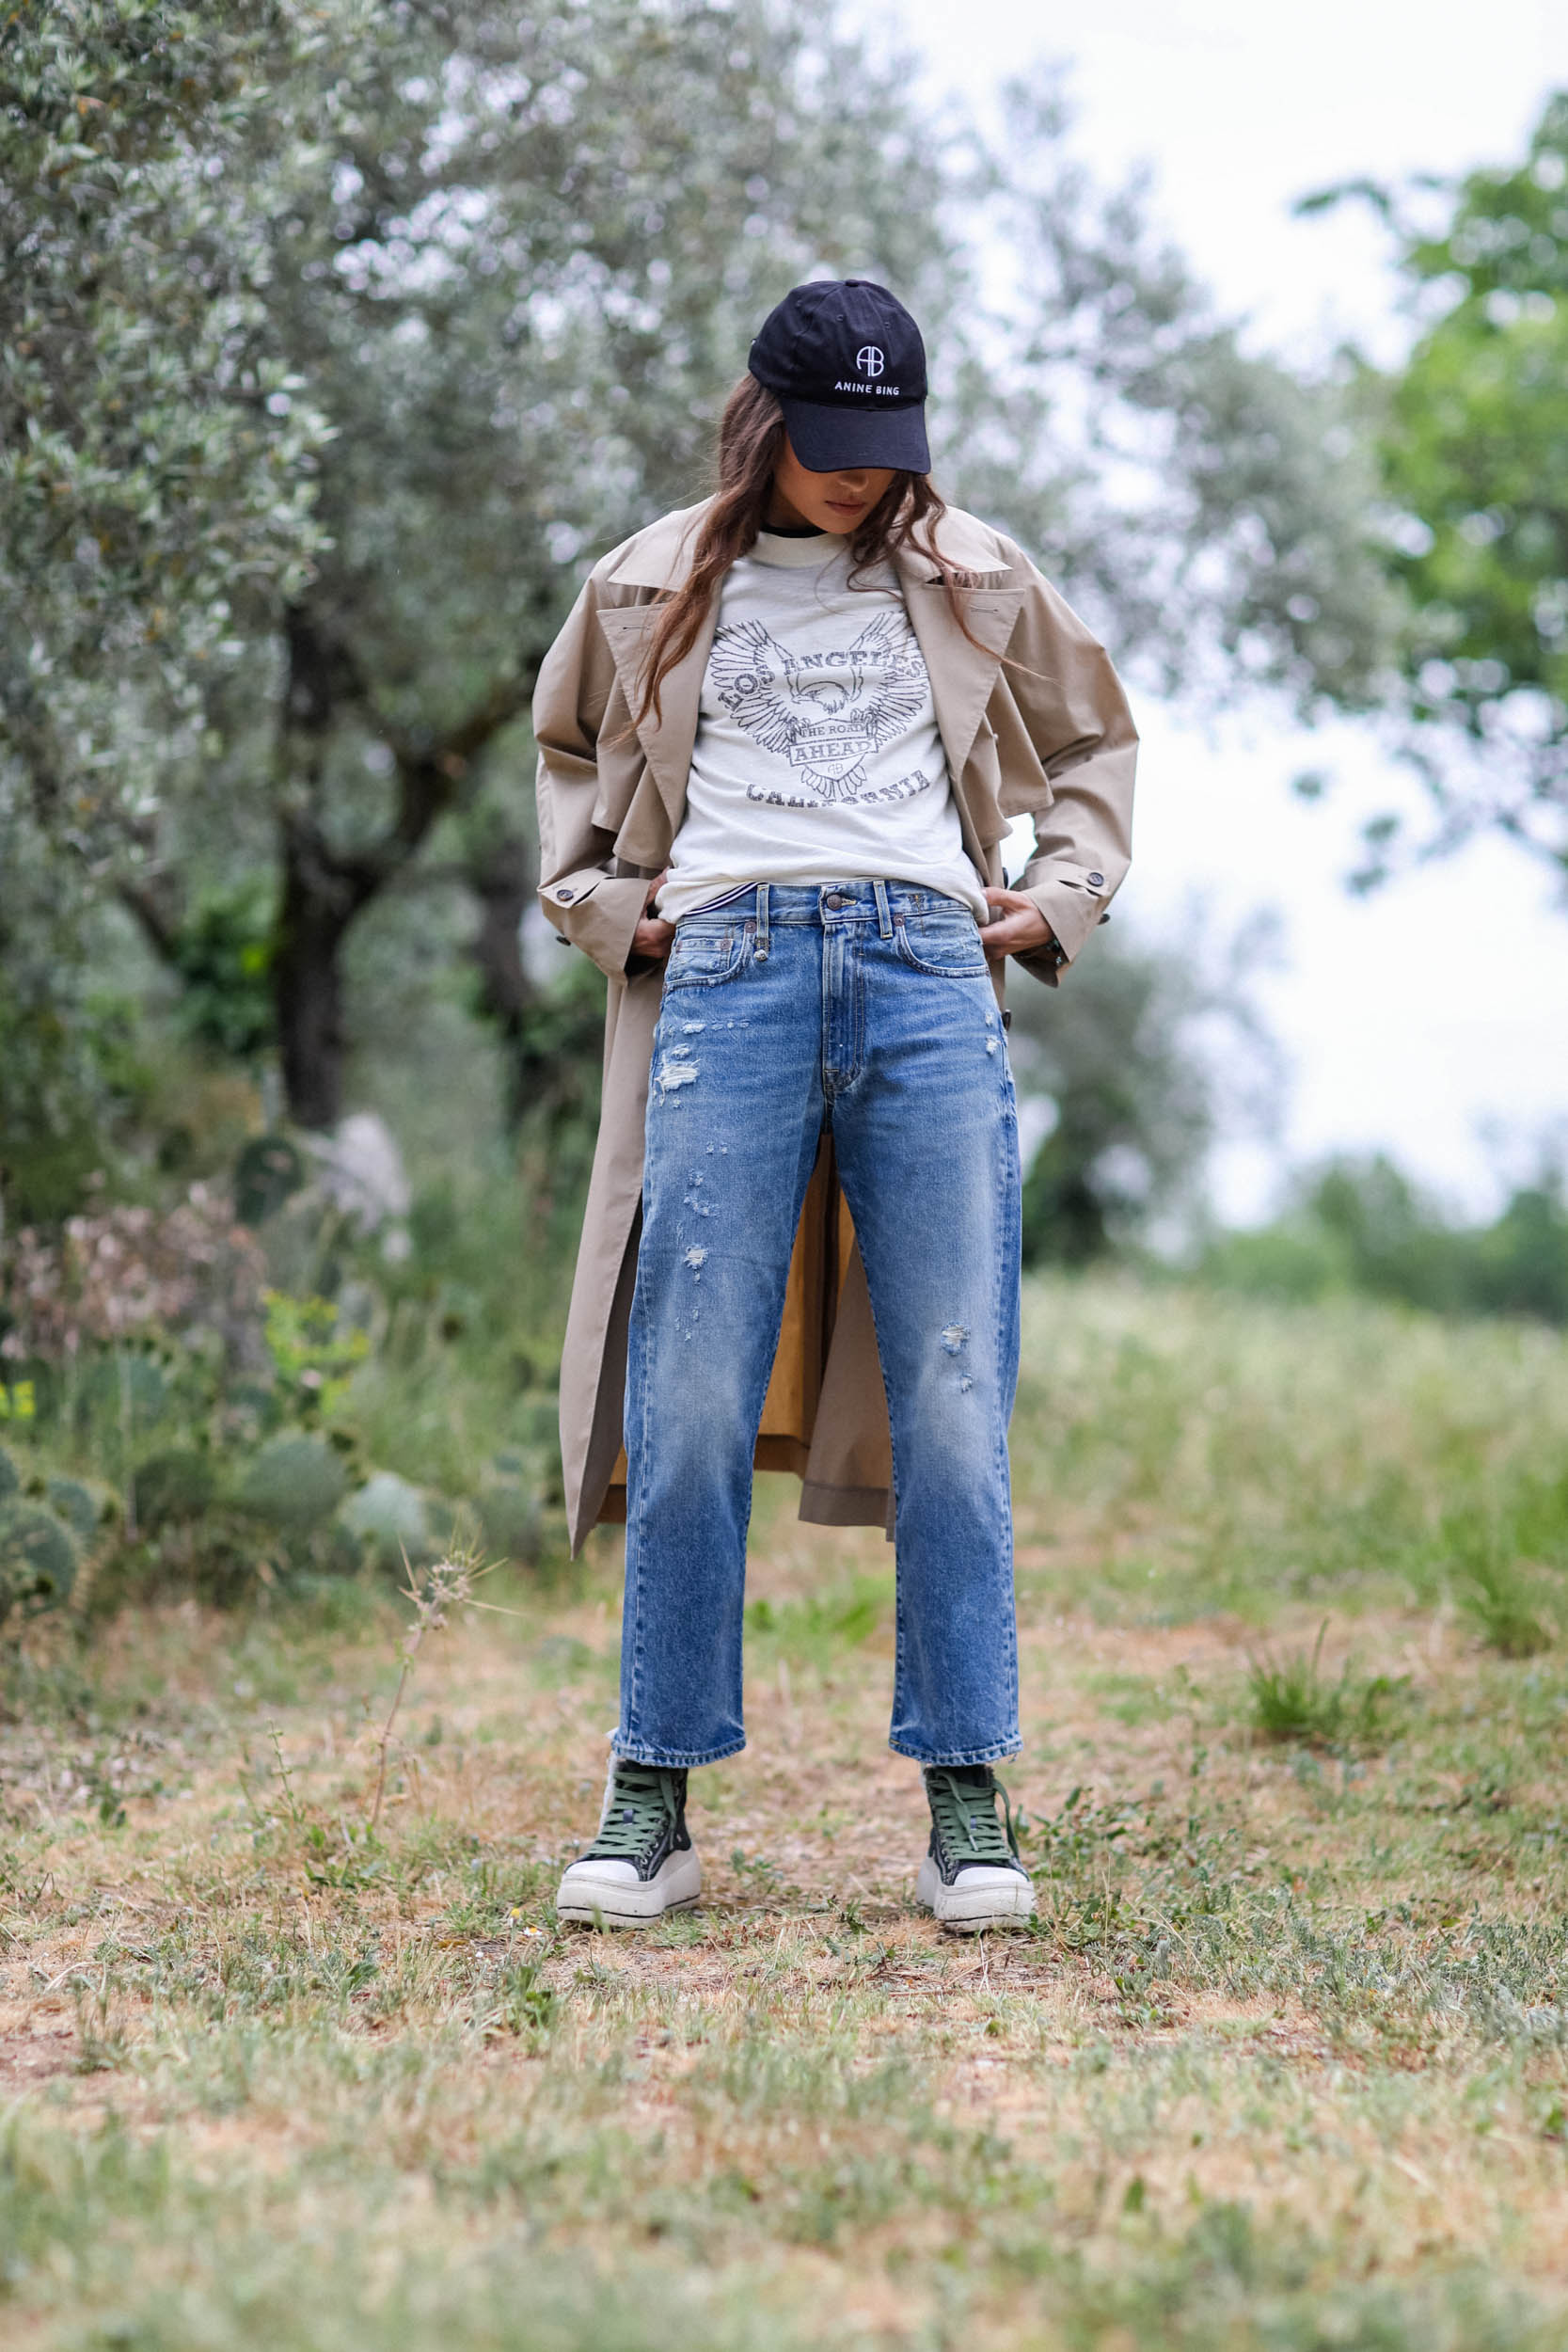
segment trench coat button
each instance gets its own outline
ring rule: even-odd
[[[573,890],[569,888],[560,888],[557,892],[558,900],[562,903],[569,903],[576,898]]]
[[[1087,881],[1090,887],[1097,888],[1103,886],[1104,878],[1102,874],[1096,872],[1091,872],[1087,877]]]

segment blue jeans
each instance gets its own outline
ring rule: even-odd
[[[924,1763],[977,1764],[1017,1752],[1017,1655],[1006,1435],[1017,1378],[1020,1280],[1020,1181],[1015,1103],[1003,1030],[975,921],[958,900],[895,884],[849,882],[822,887],[766,885],[678,923],[652,1057],[641,1245],[631,1314],[626,1414],[628,1505],[618,1754],[648,1765],[699,1766],[742,1748],[742,1615],[753,1448],[778,1337],[796,1227],[824,1124],[830,1128],[868,1281],[892,1428],[897,1585],[893,1748]]]

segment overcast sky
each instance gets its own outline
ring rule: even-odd
[[[1216,1171],[1223,1204],[1234,1215],[1261,1214],[1284,1159],[1300,1160],[1334,1148],[1386,1147],[1461,1206],[1490,1208],[1499,1174],[1526,1167],[1533,1136],[1568,1120],[1568,922],[1546,876],[1521,854],[1491,842],[1358,903],[1340,885],[1354,854],[1354,817],[1382,805],[1389,779],[1370,743],[1348,727],[1324,739],[1282,728],[1266,711],[1243,716],[1214,739],[1144,698],[1137,709],[1146,743],[1133,875],[1119,904],[1129,927],[1166,932],[1196,890],[1227,916],[1267,902],[1283,915],[1287,967],[1260,991],[1294,1071],[1283,1154],[1226,1152]],[[1442,172],[1517,158],[1548,90],[1568,86],[1568,0],[1318,0],[1310,10],[1268,8],[1255,0],[1103,0],[1069,10],[990,0],[847,0],[850,21],[925,56],[929,97],[958,91],[982,112],[1002,78],[1044,61],[1067,61],[1079,110],[1078,151],[1107,178],[1150,165],[1158,216],[1229,311],[1247,315],[1254,340],[1309,358],[1349,333],[1391,358],[1401,336],[1382,240],[1364,214],[1293,220],[1296,197],[1345,176]],[[1328,763],[1347,779],[1339,801],[1307,809],[1289,796],[1290,776]]]

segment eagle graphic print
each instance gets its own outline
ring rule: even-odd
[[[829,533],[791,538],[762,532],[755,551],[737,560],[725,576],[704,674],[682,818],[657,905],[673,921],[752,884],[879,878],[928,888],[968,906],[981,923],[988,914],[982,883],[966,851],[927,665],[895,566],[866,567],[856,577],[848,542]]]
[[[790,650],[758,619],[720,628],[712,648],[708,674],[713,691],[749,739],[787,771],[774,782],[762,775],[748,782],[748,798],[778,805],[811,808],[836,803],[899,802],[927,789],[936,779],[920,768],[877,786],[871,783],[865,762],[884,746],[909,732],[926,706],[929,691],[926,665],[906,614],[883,612],[846,644],[819,650]]]

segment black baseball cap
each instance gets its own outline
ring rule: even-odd
[[[888,290],[866,278],[812,281],[794,288],[768,316],[751,347],[749,372],[779,398],[793,452],[807,470],[826,472],[866,466],[927,473],[931,466],[923,415],[927,388],[925,348],[918,327],[908,310]]]

